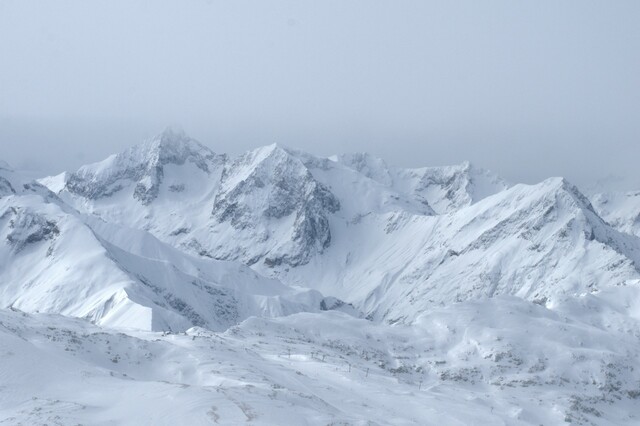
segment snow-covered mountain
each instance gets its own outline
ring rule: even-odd
[[[97,165],[86,166],[67,177],[65,187],[72,193],[94,200],[109,197],[124,189],[124,183],[132,186],[134,199],[144,205],[148,205],[156,199],[163,184],[170,191],[179,192],[185,189],[172,181],[178,178],[171,173],[171,167],[185,166],[186,176],[196,185],[202,182],[202,176],[214,173],[225,160],[225,156],[218,156],[183,133],[168,129],[156,138],[134,147],[120,154],[114,155]]]
[[[0,391],[0,422],[12,424],[196,424],[253,422],[260,424],[638,424],[640,389],[640,241],[637,194],[599,194],[588,199],[565,178],[551,178],[534,185],[513,184],[471,164],[409,169],[394,167],[364,152],[323,158],[274,144],[233,157],[215,152],[179,131],[171,130],[93,165],[31,182],[0,162]]]
[[[167,130],[156,138],[98,163],[84,167],[66,177],[47,178],[43,183],[52,185],[52,189],[64,178],[63,190],[56,188],[63,199],[82,211],[97,214],[109,222],[124,223],[132,227],[148,230],[163,240],[194,254],[213,258],[239,260],[251,265],[259,260],[269,263],[295,265],[307,262],[314,253],[321,252],[330,244],[331,237],[327,216],[340,208],[339,202],[324,186],[315,180],[301,162],[276,145],[258,149],[232,161],[226,155],[218,155],[181,133]]]
[[[168,130],[154,139],[69,175],[64,186],[56,185],[62,177],[44,180],[62,199],[79,210],[97,216],[110,223],[123,223],[130,227],[146,230],[177,249],[202,257],[241,261],[261,273],[292,285],[310,287],[353,304],[372,319],[410,322],[431,306],[507,294],[546,304],[565,294],[576,294],[624,284],[640,277],[640,240],[609,226],[576,187],[558,177],[533,185],[511,185],[492,173],[475,167],[467,162],[457,166],[410,169],[395,168],[365,153],[322,158],[276,145],[260,148],[232,159],[225,155],[218,155],[183,134]]]
[[[37,183],[21,183],[17,175],[4,169],[2,175],[10,191],[0,199],[0,307],[11,307],[28,312],[47,312],[85,318],[102,325],[150,330],[183,330],[196,325],[215,330],[223,330],[250,316],[280,316],[302,311],[319,311],[323,303],[335,304],[334,298],[326,301],[317,291],[291,288],[275,280],[262,277],[242,264],[194,257],[161,242],[147,232],[105,222],[99,218],[82,215],[65,204],[55,195]]]

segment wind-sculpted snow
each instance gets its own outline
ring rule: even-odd
[[[115,332],[80,321],[49,315],[30,315],[10,310],[0,310],[0,387],[0,422],[11,424],[242,424],[368,424],[373,425],[524,424],[634,425],[640,415],[640,350],[637,345],[640,330],[637,289],[619,288],[558,302],[553,310],[513,297],[499,297],[435,308],[419,317],[414,325],[388,327],[338,313],[302,313],[278,319],[251,318],[221,334],[196,327],[184,333]]]

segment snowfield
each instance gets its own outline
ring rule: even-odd
[[[302,313],[275,319],[250,318],[221,334],[197,327],[175,334],[134,331],[118,332],[64,317],[4,310],[0,313],[2,417],[5,424],[332,424],[480,425],[489,424],[637,424],[640,418],[640,346],[640,305],[620,306],[622,300],[640,300],[636,289],[624,288],[598,296],[587,295],[564,302],[551,310],[512,296],[459,303],[424,314],[411,327],[376,324],[338,312]]]
[[[275,425],[558,425],[640,425],[640,198],[637,193],[601,193],[588,198],[563,178],[551,178],[535,185],[512,184],[467,162],[455,166],[400,169],[364,153],[321,158],[277,145],[259,148],[234,158],[210,150],[180,131],[167,130],[153,139],[78,170],[30,182],[0,161],[0,425],[270,424]]]

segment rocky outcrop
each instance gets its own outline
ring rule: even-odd
[[[6,237],[7,243],[17,252],[21,251],[28,245],[55,238],[60,232],[56,223],[42,215],[28,209],[16,208],[11,207],[4,212],[0,219],[9,221],[8,227],[10,230]]]

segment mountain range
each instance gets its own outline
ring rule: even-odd
[[[73,350],[86,355],[59,358],[65,366],[81,362],[89,369],[111,368],[137,381],[162,380],[194,386],[204,392],[213,380],[222,391],[219,397],[233,402],[243,414],[192,411],[193,423],[237,419],[276,424],[284,418],[244,409],[241,395],[229,384],[264,375],[270,387],[285,379],[289,405],[319,417],[309,423],[382,424],[427,424],[425,415],[452,424],[476,418],[483,424],[555,424],[558,420],[584,424],[633,424],[639,415],[640,382],[636,340],[640,335],[640,193],[601,193],[588,197],[564,178],[550,178],[534,185],[514,184],[469,163],[443,167],[399,168],[363,152],[323,158],[275,144],[234,156],[215,152],[180,131],[168,129],[151,140],[74,171],[29,182],[4,163],[0,163],[0,306],[5,330],[1,340],[27,355],[30,344],[60,356],[59,339],[40,344],[49,321],[66,336],[81,334],[97,337],[79,341]],[[184,362],[189,344],[195,357],[208,357],[206,347],[218,341],[229,351],[251,343],[238,368],[206,375],[199,362],[189,366],[190,378],[159,374],[139,374],[130,368],[101,364],[84,352],[107,345],[99,329],[111,334],[120,345],[113,356],[134,360],[142,356],[131,349],[159,337],[156,372],[166,370],[169,362]],[[366,373],[352,386],[360,386],[372,373],[373,390],[357,403],[373,405],[385,387],[410,410],[385,420],[361,407],[352,412],[320,390],[324,385],[340,387],[343,397],[352,389],[338,384],[335,375],[309,380],[278,373],[291,358],[292,345],[304,378],[325,367],[327,355],[340,365]],[[109,422],[113,417],[79,417],[60,404],[51,410],[69,421]],[[47,419],[11,409],[12,418],[28,423]],[[420,410],[422,398],[450,407],[446,414],[432,405]],[[254,403],[262,407],[273,395],[257,390]],[[475,401],[468,413],[451,414],[465,404],[457,397]],[[167,333],[183,332],[193,340],[167,341]],[[114,392],[121,386],[112,380],[106,387]],[[531,386],[535,399],[523,391]],[[480,402],[488,394],[491,406]],[[263,370],[250,367],[255,360]]]

